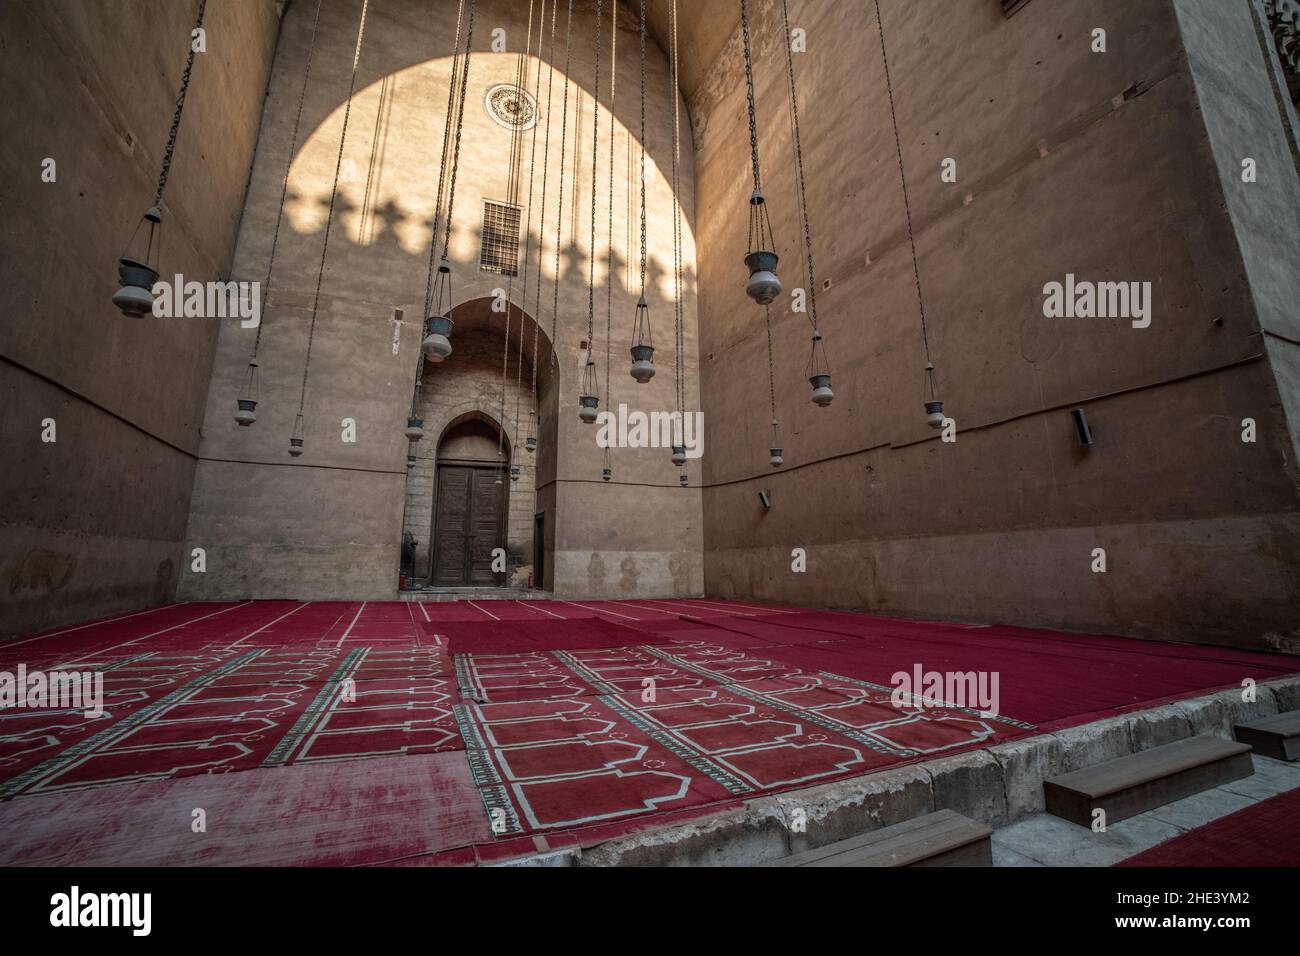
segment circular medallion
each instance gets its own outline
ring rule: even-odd
[[[501,84],[493,87],[486,93],[485,104],[488,113],[496,123],[507,129],[516,130],[526,130],[535,125],[538,112],[536,102],[528,92],[512,85]]]

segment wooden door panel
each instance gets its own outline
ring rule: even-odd
[[[463,585],[466,581],[468,513],[473,473],[473,469],[462,467],[439,467],[438,472],[438,493],[435,544],[434,580],[436,584]]]
[[[495,484],[496,469],[467,466],[440,465],[438,469],[434,553],[434,583],[443,586],[488,585],[497,583],[498,576],[492,572],[492,550],[501,545],[504,486]]]
[[[504,486],[495,484],[497,473],[494,469],[475,470],[470,498],[469,518],[471,541],[469,551],[470,555],[469,578],[471,584],[489,585],[495,583],[497,577],[492,570],[492,551],[500,545],[501,508]]]

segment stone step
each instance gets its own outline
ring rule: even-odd
[[[1047,779],[1043,783],[1047,812],[1083,826],[1092,827],[1093,811],[1099,808],[1105,811],[1105,824],[1109,825],[1188,796],[1254,774],[1248,745],[1209,735],[1201,735],[1104,762],[1076,771]]]
[[[1234,732],[1237,740],[1250,746],[1256,753],[1281,760],[1294,761],[1300,758],[1300,709],[1282,713],[1257,720],[1235,725]]]
[[[778,866],[873,866],[886,867],[919,866],[992,866],[990,828],[953,811],[945,809],[776,861]]]

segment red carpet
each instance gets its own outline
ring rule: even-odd
[[[0,711],[0,828],[25,835],[0,851],[0,863],[106,858],[117,837],[86,835],[68,845],[65,834],[92,805],[108,835],[141,825],[137,803],[166,795],[188,778],[207,777],[211,786],[260,795],[250,803],[275,820],[290,805],[316,816],[344,849],[312,856],[281,848],[286,860],[306,862],[484,861],[579,842],[586,844],[653,823],[696,816],[756,795],[819,783],[1086,720],[1096,715],[1298,671],[1300,662],[1284,656],[1014,628],[948,624],[715,601],[538,601],[443,603],[278,601],[168,606],[21,638],[0,645],[0,670],[77,669],[104,672],[107,713],[97,721],[54,710]],[[447,825],[417,845],[385,830],[368,852],[347,824],[367,830],[367,804],[347,787],[384,762],[397,792],[415,792],[421,784],[403,778],[436,756],[446,801],[474,807],[476,826]],[[996,671],[1000,679],[1000,716],[984,716],[972,708],[891,704],[891,675],[919,666],[928,671]],[[314,804],[308,767],[346,761]],[[225,861],[186,844],[157,852],[168,861]],[[239,832],[262,847],[266,831],[245,813]]]
[[[1178,836],[1117,864],[1122,867],[1178,867],[1201,866],[1226,867],[1300,867],[1300,788],[1265,800]]]

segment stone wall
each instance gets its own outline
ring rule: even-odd
[[[441,438],[453,424],[475,416],[497,427],[505,421],[503,452],[506,469],[513,463],[520,468],[520,479],[508,482],[506,542],[510,580],[526,582],[533,562],[533,518],[535,511],[536,455],[527,453],[523,447],[535,405],[531,389],[531,366],[525,361],[521,385],[517,385],[519,368],[517,336],[512,336],[511,354],[506,380],[504,418],[501,411],[502,341],[485,330],[455,336],[454,360],[425,366],[420,410],[426,437],[413,446],[416,463],[408,472],[404,527],[417,541],[416,579],[428,577],[436,490],[436,465]]]
[[[1,4],[0,204],[7,216],[0,242],[0,408],[0,439],[6,462],[0,474],[0,637],[172,600],[186,554],[183,543],[218,326],[205,318],[126,318],[109,302],[117,288],[116,261],[153,198],[197,7],[195,2],[143,0],[127,3],[46,0]],[[205,51],[197,55],[163,206],[162,273],[203,281],[227,279],[279,23],[274,0],[208,4]],[[41,441],[46,418],[55,420],[55,442]],[[54,160],[54,182],[42,181],[45,160]]]
[[[830,408],[813,407],[805,377],[809,323],[784,300],[773,312],[777,403],[787,466],[769,468],[766,345],[761,313],[744,298],[745,200],[751,187],[738,28],[689,94],[696,148],[702,383],[705,413],[729,427],[714,430],[705,461],[705,572],[709,594],[1190,640],[1278,646],[1300,623],[1300,517],[1295,456],[1283,409],[1295,405],[1294,361],[1270,365],[1265,353],[1294,351],[1294,284],[1294,191],[1263,68],[1252,67],[1248,4],[1031,2],[1007,19],[996,2],[881,3],[938,390],[957,437],[948,443],[924,424],[925,355],[874,5],[791,3],[792,24],[806,31],[808,53],[795,55],[822,328],[828,343],[836,397]],[[787,288],[804,285],[779,4],[762,0],[751,5],[764,182]],[[1151,326],[1136,329],[1128,319],[1047,319],[1043,287],[1069,274],[1083,280],[1152,282]],[[1263,160],[1258,190],[1225,204],[1228,158],[1247,151]],[[1083,448],[1070,419],[1075,407],[1086,411],[1096,444]],[[1222,107],[1201,113],[1207,88],[1218,93]],[[794,548],[806,549],[807,571],[792,570]],[[1256,442],[1241,441],[1245,418],[1257,422]],[[1092,52],[1096,28],[1106,30],[1106,53]],[[946,158],[956,160],[956,182],[941,177]],[[1107,571],[1093,571],[1097,547],[1106,550]],[[1220,129],[1229,143],[1215,159]]]
[[[179,591],[184,598],[267,597],[386,598],[396,596],[406,481],[404,424],[413,390],[456,17],[454,4],[395,0],[371,5],[344,152],[356,175],[341,184],[317,313],[305,403],[306,451],[299,460],[285,455],[299,393],[361,2],[344,0],[325,5],[261,338],[262,393],[256,425],[241,429],[231,418],[254,335],[232,322],[223,327],[215,359],[187,542],[209,549],[207,572],[184,575]],[[555,344],[557,378],[543,383],[536,488],[550,538],[569,557],[549,562],[548,577],[562,593],[586,593],[593,553],[610,550],[606,564],[632,563],[641,594],[698,593],[703,585],[671,570],[669,560],[700,567],[700,490],[680,488],[666,448],[621,451],[614,483],[602,485],[595,430],[577,421],[577,393],[588,333],[594,2],[574,4],[567,121],[563,121],[565,4],[560,5],[554,56],[547,10],[533,208],[524,212],[533,268],[526,294],[522,274],[511,291]],[[626,143],[639,124],[636,24],[625,5],[620,7],[612,276],[606,268],[609,111],[602,108],[597,184],[594,346],[604,369],[606,288],[613,283],[613,392],[649,410],[674,408],[671,146],[673,98],[667,60],[652,40],[647,64],[649,298],[655,316],[659,374],[650,385],[636,387],[626,372],[635,294],[629,290],[629,226],[639,217]],[[507,199],[510,134],[484,108],[488,89],[513,82],[527,29],[528,4],[481,0],[477,8],[450,252],[457,337],[475,326],[461,321],[466,307],[510,286],[504,276],[477,268],[483,201]],[[236,255],[238,278],[265,278],[315,6],[295,3],[286,14]],[[684,369],[688,407],[697,408],[693,168],[689,127],[683,110],[680,197],[684,215]],[[471,398],[452,375],[459,351],[425,396],[447,387],[449,405]],[[643,523],[638,506],[661,499],[685,519]],[[503,316],[487,312],[476,319],[499,343]],[[491,52],[492,30],[504,28],[508,52]],[[342,419],[357,422],[357,441],[340,441]],[[527,206],[529,134],[518,202]],[[602,59],[602,103],[608,104],[608,46]],[[561,224],[558,296],[555,292],[557,221]],[[546,116],[551,118],[549,163],[543,164]],[[538,241],[542,244],[540,297],[536,279]]]

